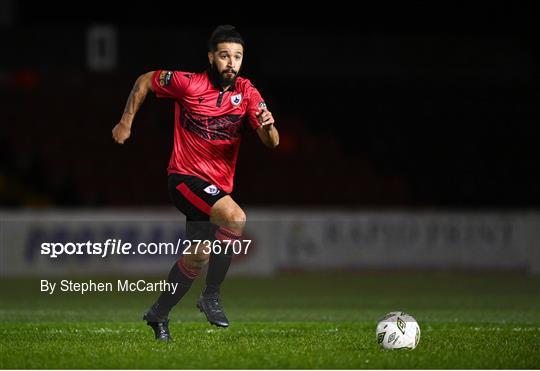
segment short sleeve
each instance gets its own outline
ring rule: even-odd
[[[247,114],[250,125],[253,129],[257,129],[261,126],[256,115],[260,108],[266,108],[266,104],[264,100],[259,92],[253,85],[250,89],[250,93],[247,108]]]
[[[190,81],[191,74],[186,72],[178,71],[158,70],[154,72],[152,79],[152,84],[153,90],[157,97],[162,98],[170,98],[179,99],[183,97]]]

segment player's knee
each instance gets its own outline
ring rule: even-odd
[[[227,227],[239,235],[243,233],[245,226],[247,220],[246,215],[243,210],[239,208],[235,208],[228,213],[226,218],[225,225]]]

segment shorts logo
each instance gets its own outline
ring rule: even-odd
[[[214,196],[220,193],[220,190],[214,185],[209,185],[203,190],[207,193]]]
[[[161,71],[161,72],[159,76],[159,85],[162,86],[168,86],[170,83],[172,76],[172,72],[170,71]]]
[[[231,96],[231,101],[233,105],[237,106],[241,103],[242,99],[242,93]]]

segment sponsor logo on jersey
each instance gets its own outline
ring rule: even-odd
[[[207,193],[214,196],[218,194],[219,194],[220,190],[214,185],[209,185],[203,190]]]
[[[203,139],[208,140],[234,140],[241,136],[243,115],[231,114],[226,114],[214,117],[195,113],[188,111],[184,108],[181,108],[181,124],[183,128]]]
[[[242,99],[242,93],[231,96],[231,101],[233,105],[237,106],[241,103]]]
[[[170,83],[172,76],[172,71],[161,71],[160,75],[159,76],[159,85],[162,86],[168,86]]]

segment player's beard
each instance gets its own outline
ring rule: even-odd
[[[212,80],[220,86],[223,87],[230,86],[234,84],[236,80],[238,75],[238,71],[232,70],[225,70],[220,73],[215,64],[211,64],[210,68],[210,72]],[[230,71],[234,73],[232,77],[228,77],[227,78],[226,73]]]

